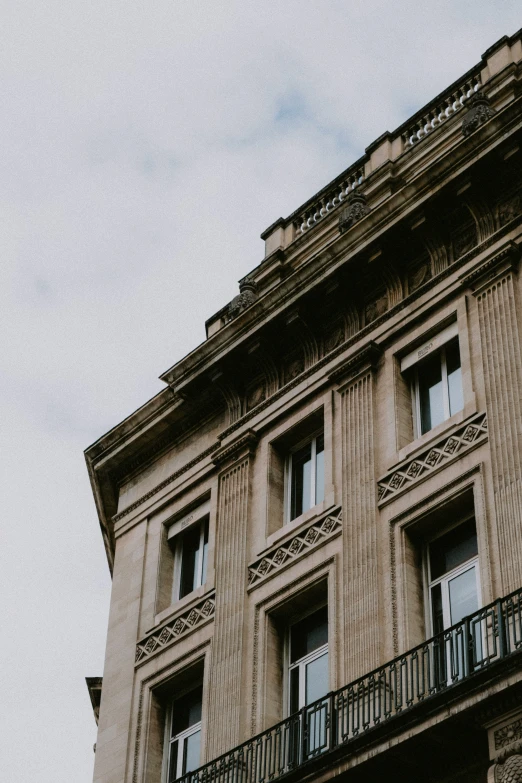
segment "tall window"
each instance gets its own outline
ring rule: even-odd
[[[324,697],[329,692],[328,666],[328,624],[327,607],[325,606],[292,625],[289,634],[289,666],[288,701],[290,715]],[[303,745],[294,737],[293,748],[294,758],[296,753],[303,753],[307,757],[321,753],[327,747],[326,712],[326,705],[320,702],[304,712],[304,719],[306,723],[306,739]]]
[[[478,610],[480,603],[480,592],[477,539],[473,517],[431,542],[428,548],[428,570],[431,631],[435,635],[458,623],[465,617]],[[465,672],[466,662],[461,633],[450,635],[440,653],[444,661],[442,675],[451,679],[462,676]],[[476,664],[481,656],[481,627],[470,628]]]
[[[172,703],[167,722],[167,744],[166,765],[167,769],[166,779],[167,783],[172,783],[178,778],[198,768],[200,764],[201,721],[202,705],[202,688],[199,687]]]
[[[287,520],[290,521],[296,518],[324,500],[324,435],[321,433],[312,438],[290,453],[288,461],[287,476]]]
[[[206,579],[209,527],[208,504],[204,504],[189,515],[170,526],[168,533],[168,542],[173,555],[173,564],[174,570],[172,582],[172,600],[175,601],[184,597],[205,583]]]
[[[404,357],[401,362],[401,369],[411,383],[412,397],[412,408],[415,438],[421,436],[464,408],[460,351],[456,322],[442,331],[422,346]]]

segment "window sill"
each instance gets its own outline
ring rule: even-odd
[[[430,445],[431,441],[439,440],[446,432],[459,425],[469,417],[477,413],[477,409],[475,399],[469,403],[461,410],[406,446],[397,453],[397,457],[394,463],[388,470],[393,470],[396,465],[406,460],[420,449],[422,449]]]
[[[191,606],[192,603],[197,603],[200,599],[209,589],[206,584],[197,588],[190,593],[169,606],[168,608],[155,615],[154,622],[154,626],[145,633],[148,633],[158,626],[162,624],[171,617]]]
[[[322,516],[326,516],[330,512],[336,508],[335,504],[326,500],[310,509],[308,511],[284,525],[278,530],[267,537],[265,547],[257,554],[261,555],[266,551],[270,549],[275,545],[288,537],[293,535],[297,530]]]

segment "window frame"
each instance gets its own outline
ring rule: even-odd
[[[455,339],[458,341],[458,336],[440,346],[440,347],[432,353],[428,354],[433,358],[437,355],[440,359],[441,371],[442,396],[443,410],[444,417],[442,421],[434,425],[424,432],[422,432],[422,422],[421,399],[419,377],[419,370],[422,367],[423,359],[421,359],[414,365],[412,373],[411,386],[413,421],[414,438],[417,439],[426,435],[436,427],[443,423],[462,410],[464,406],[454,413],[451,413],[447,365],[447,347],[452,344]],[[460,369],[462,374],[462,362],[460,356],[460,342],[459,347]],[[463,398],[462,379],[461,381],[461,393]]]
[[[450,580],[473,567],[475,568],[478,607],[483,606],[482,599],[480,561],[480,551],[475,555],[439,577],[432,579],[430,565],[430,546],[439,539],[472,519],[475,523],[475,533],[477,537],[477,551],[478,549],[478,535],[476,514],[472,512],[462,517],[456,522],[444,528],[426,542],[423,553],[423,569],[425,592],[425,603],[426,627],[429,631],[428,639],[435,635],[433,620],[432,588],[439,584],[445,583],[445,587],[441,588],[443,607],[449,617],[449,602],[447,587]],[[451,626],[451,621],[448,625],[444,624],[444,631]]]
[[[325,469],[324,456],[323,459],[323,499],[316,501],[317,485],[317,442],[319,438],[323,437],[323,449],[321,453],[325,453],[324,430],[324,426],[309,434],[306,438],[301,440],[290,449],[285,461],[284,480],[284,525],[289,524],[317,506],[324,501]],[[310,507],[298,515],[292,517],[292,484],[294,475],[293,472],[293,455],[311,443],[311,463],[310,494]]]
[[[291,689],[290,684],[292,670],[298,668],[304,669],[307,664],[327,653],[329,657],[328,664],[328,693],[330,689],[330,618],[328,608],[328,601],[324,601],[319,604],[315,604],[312,609],[307,610],[292,617],[290,621],[288,622],[284,636],[284,666],[283,689],[284,708],[283,713],[284,717],[288,717],[292,714],[290,711]],[[291,660],[291,635],[293,626],[322,609],[327,607],[328,633],[328,641],[324,644],[292,663]],[[305,685],[305,678],[301,676],[300,671],[299,680],[299,702],[301,706],[297,710],[301,710],[305,705],[301,698]]]
[[[168,544],[173,555],[173,571],[171,605],[188,596],[206,583],[208,563],[208,546],[210,530],[210,513],[206,512],[178,530],[179,523],[174,523],[167,532]],[[181,592],[184,554],[183,549],[187,534],[193,531],[195,527],[199,527],[199,543],[196,553],[194,588],[182,596]],[[172,529],[177,531],[171,534]]]
[[[186,759],[186,742],[190,737],[198,732],[202,733],[202,718],[174,736],[172,736],[172,727],[175,705],[193,691],[187,691],[184,695],[172,700],[168,708],[165,726],[163,766],[162,783],[169,783],[169,781],[176,780],[188,773],[183,769]],[[170,777],[171,754],[171,748],[177,742],[178,748],[176,762],[176,774],[174,778]],[[201,696],[201,713],[203,705],[203,698],[202,685],[192,690],[200,690]],[[198,763],[198,768],[201,763],[201,737],[200,739],[200,757]]]

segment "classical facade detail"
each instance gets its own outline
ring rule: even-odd
[[[198,628],[213,618],[215,610],[215,596],[211,595],[204,598],[198,603],[167,622],[160,628],[147,636],[138,643],[136,649],[136,663],[142,662],[183,636]]]
[[[490,783],[522,783],[522,742],[514,745],[501,752],[497,758],[496,762],[492,767],[488,779]]]
[[[468,105],[468,110],[462,121],[462,132],[464,136],[469,136],[483,124],[494,116],[495,112],[491,106],[489,99],[484,93],[478,91],[471,96]]]
[[[228,307],[228,317],[230,321],[235,318],[254,303],[257,299],[257,285],[254,279],[247,277],[239,283],[240,293],[231,302]]]
[[[505,262],[491,268],[485,278],[478,277],[475,284],[481,340],[487,410],[490,427],[490,438],[493,461],[493,480],[497,520],[497,532],[502,566],[501,573],[502,582],[506,592],[513,590],[522,580],[522,537],[520,533],[520,521],[522,517],[522,401],[519,393],[512,392],[522,388],[522,351],[520,326],[514,268],[517,258],[512,254]]]
[[[271,550],[261,558],[250,565],[248,569],[248,581],[249,587],[253,587],[269,576],[274,574],[319,546],[325,541],[340,533],[342,529],[342,510],[325,517],[305,528],[289,540]]]
[[[356,191],[348,198],[346,205],[342,210],[339,217],[339,229],[341,234],[344,233],[351,228],[354,224],[367,215],[370,211],[365,195],[357,191]]]
[[[511,745],[515,742],[522,742],[522,717],[519,717],[509,724],[494,731],[494,746],[496,751],[499,751]]]
[[[378,482],[378,501],[380,505],[408,489],[414,484],[441,467],[459,456],[465,451],[482,443],[487,437],[487,417],[485,413],[480,413],[450,435],[445,437],[438,443],[429,447],[413,458],[403,463],[399,467],[388,474]]]
[[[372,478],[375,474],[374,453],[374,370],[362,369],[358,377],[351,380],[338,390],[341,396],[341,416],[342,462],[344,469],[342,504],[343,510],[343,559],[345,571],[343,604],[345,621],[344,638],[346,661],[345,679],[350,680],[377,666],[379,661],[379,567],[377,555],[377,512]]]
[[[247,549],[252,459],[250,447],[246,442],[247,451],[241,451],[235,462],[224,467],[219,477],[218,500],[218,512],[215,548],[215,566],[216,584],[223,586],[216,595],[216,620],[210,670],[209,723],[214,729],[208,743],[208,757],[216,757],[240,741],[242,721],[242,674],[245,663],[244,654],[244,638],[247,631],[245,621],[245,602],[247,583]],[[229,455],[232,459],[238,453],[237,446]]]

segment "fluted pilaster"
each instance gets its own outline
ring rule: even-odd
[[[213,758],[241,742],[241,711],[243,700],[242,688],[243,670],[244,620],[247,580],[247,527],[249,508],[251,462],[254,440],[251,436],[246,443],[243,438],[237,449],[218,455],[217,462],[223,466],[219,479],[218,513],[215,550],[216,595],[215,628],[211,656],[208,735],[206,754],[207,759]],[[221,463],[226,458],[226,464]]]
[[[488,274],[475,280],[474,293],[477,297],[491,454],[502,589],[506,593],[519,587],[522,582],[522,359],[519,317],[517,311],[517,292],[515,288],[515,270],[513,264],[517,251],[513,248],[500,262],[487,270]]]
[[[379,665],[379,615],[376,489],[374,458],[374,365],[379,353],[378,347],[373,344],[359,355],[360,361],[352,366],[351,378],[345,379],[339,390],[341,402],[343,502],[344,621],[346,670],[344,679],[348,681]]]

